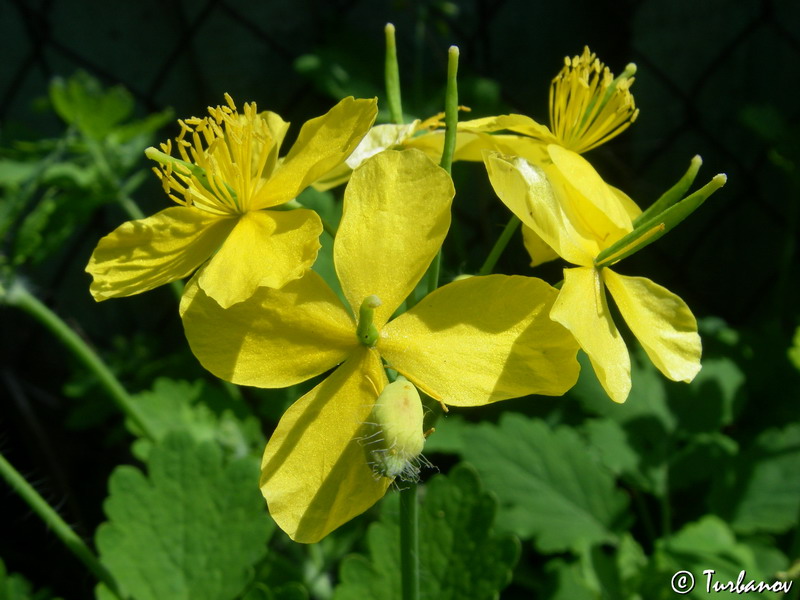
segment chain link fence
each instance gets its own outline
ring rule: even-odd
[[[104,2],[97,0],[0,0],[0,116],[7,144],[14,130],[45,131],[58,127],[32,110],[53,77],[83,69],[108,84],[120,83],[132,92],[145,112],[172,106],[178,116],[203,113],[207,105],[221,102],[224,91],[241,101],[251,99],[298,122],[327,110],[331,86],[382,95],[383,26],[388,20],[396,23],[408,107],[422,111],[441,105],[439,96],[448,44],[460,46],[464,78],[501,90],[497,105],[540,118],[546,115],[546,86],[566,55],[579,53],[586,43],[617,73],[631,60],[639,66],[634,92],[642,113],[638,122],[619,139],[592,155],[606,176],[646,206],[677,178],[696,152],[706,160],[698,182],[722,171],[729,175],[728,185],[676,232],[620,270],[630,274],[660,273],[652,278],[685,297],[698,315],[718,314],[738,324],[765,310],[778,310],[787,325],[794,314],[789,299],[797,292],[797,258],[794,251],[798,192],[790,167],[775,158],[796,158],[788,131],[797,130],[800,50],[800,4],[792,0],[657,0],[541,2],[522,0],[413,1],[337,0],[301,0],[294,3],[236,0]],[[299,57],[315,55],[333,83],[323,90],[319,69],[306,77],[297,72]],[[464,104],[475,102],[468,84],[461,94]]]

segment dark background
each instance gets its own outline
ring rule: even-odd
[[[59,135],[65,126],[43,107],[50,79],[84,69],[107,85],[122,84],[137,98],[139,117],[172,106],[177,117],[204,114],[206,106],[223,103],[223,93],[277,112],[295,125],[329,110],[336,93],[383,97],[383,24],[396,24],[406,114],[424,118],[442,109],[447,46],[460,47],[460,103],[473,107],[472,117],[517,111],[546,122],[548,85],[567,55],[579,54],[586,44],[617,74],[631,61],[639,66],[633,91],[641,116],[626,133],[588,156],[604,176],[646,207],[684,171],[694,153],[704,157],[698,185],[720,172],[728,174],[728,184],[676,231],[618,267],[622,274],[647,276],[685,299],[697,317],[718,316],[755,338],[767,330],[777,353],[785,352],[798,321],[798,258],[795,246],[798,222],[798,116],[800,112],[800,4],[794,0],[655,0],[577,1],[473,0],[464,2],[305,0],[293,2],[210,0],[112,2],[95,0],[0,0],[0,139],[5,146],[17,139]],[[119,427],[108,432],[107,453],[83,442],[81,431],[69,428],[73,412],[62,391],[72,372],[59,345],[27,316],[1,309],[3,372],[0,407],[0,447],[83,534],[89,536],[100,519],[106,475],[120,461]],[[97,240],[126,218],[111,205],[87,224],[58,260],[27,273],[36,294],[128,372],[131,389],[145,388],[149,373],[136,370],[137,361],[153,361],[148,354],[138,357],[132,340],[143,340],[165,352],[187,352],[168,289],[96,306],[88,294],[89,277],[82,271]],[[36,579],[61,590],[89,585],[89,576],[5,487],[0,495],[14,505],[0,521],[0,553],[9,567]],[[460,194],[453,206],[462,231],[451,233],[444,273],[475,272],[508,218],[478,165],[457,165],[454,174]],[[518,237],[500,261],[498,271],[530,274]],[[146,215],[169,205],[154,180],[135,194]],[[168,359],[156,368],[188,378],[201,374],[192,360]],[[558,265],[541,271],[551,283],[559,279]],[[174,125],[164,131],[161,140],[178,134]]]

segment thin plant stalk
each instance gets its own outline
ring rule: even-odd
[[[417,491],[418,487],[416,483],[410,482],[400,492],[400,530],[401,562],[402,596],[403,600],[418,600],[420,596],[420,580],[419,575],[420,571],[419,556],[419,524]]]
[[[385,27],[386,50],[385,65],[385,82],[389,111],[392,122],[396,124],[403,124],[403,117],[399,70],[396,51],[395,28],[393,24],[389,23]]]
[[[9,462],[0,453],[0,473],[9,485],[45,523],[74,555],[118,598],[122,598],[116,581],[87,545],[61,517]]]
[[[97,377],[100,383],[118,407],[142,433],[142,435],[155,442],[156,437],[130,396],[123,386],[103,361],[62,319],[42,303],[18,281],[11,284],[10,289],[4,294],[0,291],[0,296],[5,296],[5,302],[26,312],[43,325],[56,337]]]
[[[491,273],[500,257],[507,246],[514,233],[521,222],[517,215],[512,215],[501,234],[495,243],[484,263],[478,272],[478,275],[487,275]]]

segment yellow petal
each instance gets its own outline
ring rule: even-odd
[[[382,151],[401,144],[413,136],[420,123],[418,119],[408,124],[385,124],[372,127],[353,152],[345,161],[348,167],[355,169],[367,159]]]
[[[675,294],[645,278],[624,276],[615,273],[608,269],[603,269],[603,278],[623,317],[631,330],[640,342],[653,363],[665,376],[674,381],[691,382],[699,371],[702,349],[696,321],[688,306]]]
[[[631,218],[622,202],[594,169],[591,164],[578,154],[557,145],[549,145],[547,149],[554,167],[546,170],[565,212],[576,228],[585,237],[593,237],[597,242],[601,250],[609,246],[632,230]]]
[[[359,351],[320,384],[292,405],[282,417],[266,448],[262,462],[261,490],[268,504],[270,513],[278,525],[295,541],[305,543],[317,542],[333,530],[366,510],[383,496],[391,480],[384,477],[376,477],[367,462],[364,441],[358,439],[364,422],[368,417],[379,392],[388,383],[376,351],[362,347]]]
[[[526,225],[535,231],[538,236],[558,254],[571,263],[586,266],[591,265],[594,257],[599,250],[596,240],[581,234],[564,212],[563,208],[543,170],[533,165],[521,157],[507,156],[496,153],[486,153],[484,160],[491,183],[496,193],[503,203]]]
[[[223,307],[227,308],[250,297],[258,287],[280,288],[290,281],[301,277],[314,263],[320,246],[319,237],[322,232],[321,221],[315,212],[303,209],[286,211],[259,211],[246,213],[240,217],[235,227],[219,250],[200,273],[199,286]]]
[[[551,318],[560,323],[570,330],[589,358],[599,381],[612,400],[620,403],[625,401],[629,393],[631,385],[630,370],[630,358],[625,344],[609,312],[604,289],[600,276],[596,269],[583,267],[564,270],[565,279],[557,300],[550,314]]]
[[[264,208],[281,204],[297,197],[301,191],[340,164],[353,152],[370,128],[377,114],[377,99],[356,99],[349,97],[342,100],[326,114],[308,121],[302,126],[297,139],[292,148],[252,204],[253,208]]]
[[[188,276],[217,250],[235,225],[235,220],[213,214],[191,207],[171,207],[145,219],[126,222],[99,241],[85,270],[94,277],[90,290],[96,301],[137,294]]]
[[[459,130],[489,133],[504,130],[511,131],[536,138],[545,141],[556,141],[556,139],[547,127],[539,123],[527,116],[518,114],[509,114],[482,118],[460,122],[458,125]]]
[[[558,258],[558,254],[538,236],[533,229],[525,225],[522,226],[523,242],[525,247],[531,258],[530,266],[534,267],[547,262],[554,260]]]
[[[374,323],[379,329],[408,295],[423,275],[438,251],[450,225],[450,206],[454,193],[452,181],[447,173],[418,150],[393,151],[389,150],[372,157],[355,170],[345,191],[343,213],[334,246],[334,257],[337,273],[347,300],[356,313],[366,296],[377,295],[383,304],[374,310]]]
[[[304,381],[329,369],[344,360],[358,345],[354,323],[335,294],[314,271],[309,271],[302,279],[291,282],[279,290],[260,288],[250,298],[227,309],[222,308],[199,288],[196,276],[187,285],[181,304],[181,314],[186,335],[192,351],[204,367],[218,377],[237,384],[271,388],[284,387]]]
[[[385,326],[377,347],[388,363],[432,397],[456,406],[472,406],[532,394],[561,395],[575,384],[579,370],[576,355],[578,347],[570,333],[549,318],[549,313],[557,294],[556,290],[539,279],[517,276],[492,275],[485,277],[473,277],[446,285],[427,296],[413,308]]]
[[[617,198],[620,203],[632,222],[634,220],[642,214],[641,208],[626,194],[621,190],[610,185],[608,187]]]

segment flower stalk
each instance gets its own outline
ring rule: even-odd
[[[7,304],[20,308],[42,324],[72,352],[98,379],[100,383],[118,407],[141,433],[142,436],[154,441],[156,437],[130,396],[123,386],[103,361],[62,319],[42,303],[19,282],[15,280],[7,291],[0,289],[0,296]]]
[[[0,453],[0,473],[9,485],[45,523],[74,555],[111,591],[116,598],[122,598],[116,581],[87,545],[61,517],[8,461]]]
[[[385,26],[386,46],[385,71],[385,81],[388,104],[392,122],[396,124],[403,124],[403,118],[400,83],[399,72],[396,49],[395,34],[395,28],[393,24],[389,23]]]

